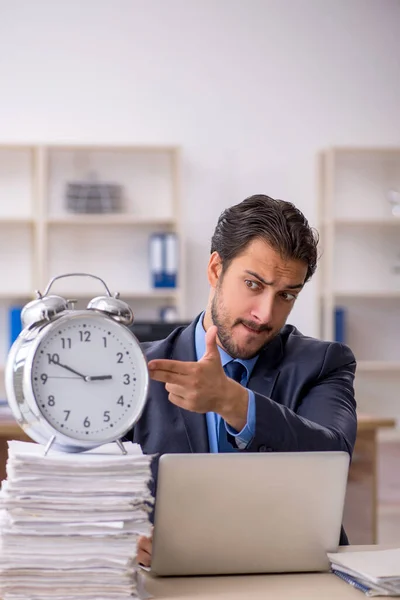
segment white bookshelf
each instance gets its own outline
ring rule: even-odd
[[[68,272],[88,272],[103,278],[112,292],[116,291],[132,306],[136,319],[158,319],[161,307],[175,306],[179,318],[185,319],[184,300],[184,278],[180,201],[180,149],[173,146],[144,146],[2,145],[0,151],[0,374],[4,368],[9,346],[8,314],[11,306],[22,306],[34,297],[35,289],[43,292],[51,277]],[[99,214],[74,214],[67,209],[65,194],[67,183],[85,180],[94,172],[99,182],[116,183],[122,186],[122,206],[120,212]],[[180,245],[177,288],[152,288],[148,246],[149,235],[156,232],[176,232]],[[75,278],[56,281],[51,292],[78,299],[78,308],[85,306],[91,298],[105,292],[100,283],[87,278]]]
[[[318,276],[320,311],[320,336],[325,339],[335,339],[335,307],[343,308],[345,315],[345,341],[352,349],[357,359],[356,390],[357,403],[360,411],[380,416],[396,418],[400,428],[400,404],[399,399],[400,375],[400,216],[393,215],[388,196],[389,189],[400,192],[400,148],[333,148],[320,153],[318,167],[319,191],[319,227],[322,251]]]

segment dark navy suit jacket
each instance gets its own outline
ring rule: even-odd
[[[353,354],[347,346],[334,342],[327,342],[304,336],[294,326],[286,325],[277,336],[261,351],[247,386],[255,393],[256,413],[256,429],[254,438],[244,452],[332,451],[343,450],[352,455],[356,436],[357,422],[353,383],[356,365]],[[126,439],[139,443],[146,454],[180,453],[209,453],[208,433],[205,415],[182,409],[169,402],[164,383],[151,381],[147,404],[140,419]],[[176,329],[165,340],[142,344],[148,361],[158,358],[165,358],[183,361],[196,361],[195,334],[196,320],[188,326]],[[343,529],[340,544],[348,543]],[[157,467],[155,462],[155,480]]]

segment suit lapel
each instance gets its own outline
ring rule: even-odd
[[[209,453],[209,447],[206,417],[204,414],[196,413],[179,408],[180,415],[183,420],[190,449],[194,453]],[[195,329],[197,322],[196,318],[187,328],[183,330],[173,347],[169,358],[174,360],[185,361],[196,361],[195,342]]]

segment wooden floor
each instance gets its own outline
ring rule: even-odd
[[[400,544],[400,441],[394,442],[379,442],[378,465],[378,504],[379,508],[378,527],[378,543],[385,544]]]

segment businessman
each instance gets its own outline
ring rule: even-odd
[[[212,238],[207,274],[210,292],[206,309],[186,328],[178,328],[165,340],[145,345],[151,382],[147,405],[130,438],[141,445],[145,453],[215,452],[347,451],[351,456],[355,442],[357,423],[353,383],[356,365],[352,352],[345,345],[306,337],[286,322],[299,294],[316,270],[318,237],[303,215],[293,204],[263,195],[255,195],[221,213]],[[149,566],[151,559],[151,539],[140,538],[138,561]],[[340,544],[348,543],[343,529]]]

